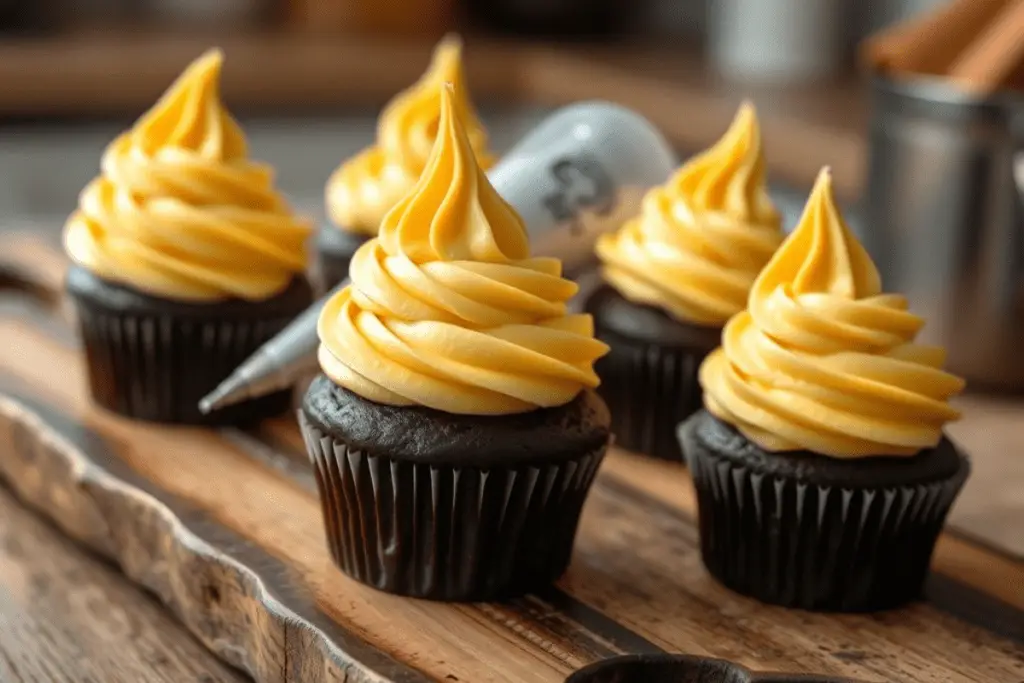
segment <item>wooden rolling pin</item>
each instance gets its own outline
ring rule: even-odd
[[[1024,60],[1024,0],[1012,0],[999,13],[954,62],[948,74],[963,87],[979,94],[989,94],[1007,86]]]
[[[917,74],[944,75],[959,56],[1008,4],[1007,0],[953,0],[934,10],[914,17],[882,31],[866,41],[861,52],[862,60],[873,70],[897,76],[901,74]]]

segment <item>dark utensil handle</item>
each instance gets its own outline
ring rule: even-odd
[[[788,674],[766,673],[751,673],[749,679],[751,683],[860,683],[853,679],[807,674]]]

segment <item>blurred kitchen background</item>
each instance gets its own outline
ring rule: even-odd
[[[96,173],[104,144],[146,109],[189,61],[214,44],[225,50],[224,92],[228,105],[246,127],[253,155],[277,166],[280,184],[302,210],[322,219],[323,182],[338,163],[372,141],[378,107],[422,74],[435,41],[452,29],[463,34],[469,85],[498,152],[506,148],[553,108],[582,99],[606,98],[634,108],[661,128],[684,156],[713,142],[724,130],[742,97],[750,97],[758,107],[774,191],[791,225],[819,168],[830,165],[838,192],[879,264],[888,287],[909,294],[913,307],[929,318],[928,338],[949,346],[951,367],[982,386],[1024,389],[1024,243],[1019,196],[1010,177],[1014,150],[1022,148],[1021,102],[1014,93],[1024,82],[1024,0],[0,0],[0,229],[47,226],[56,234],[83,187]]]
[[[856,42],[880,26],[935,3],[931,0],[452,0],[0,0],[0,211],[7,216],[65,215],[73,206],[78,191],[96,171],[102,146],[152,102],[183,66],[209,45],[221,45],[226,52],[225,91],[229,106],[246,123],[254,154],[278,166],[281,185],[300,203],[318,212],[323,181],[338,162],[371,140],[376,109],[424,70],[432,43],[449,29],[464,33],[470,86],[499,150],[509,145],[551,108],[581,98],[602,97],[633,106],[656,121],[677,144],[690,151],[711,141],[724,129],[740,96],[753,96],[767,122],[766,133],[776,175],[803,186],[822,163],[833,163],[841,186],[853,195],[862,173],[866,102],[853,67]],[[803,148],[820,150],[815,158],[801,158]]]

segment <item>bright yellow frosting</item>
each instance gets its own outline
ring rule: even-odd
[[[744,308],[751,283],[782,241],[781,218],[768,196],[760,132],[753,106],[744,102],[726,134],[714,146],[685,164],[666,184],[652,189],[643,200],[641,213],[616,232],[600,237],[596,251],[603,264],[603,278],[625,297],[638,303],[656,305],[681,321],[718,327]]]
[[[474,110],[467,93],[461,58],[461,40],[451,36],[443,40],[435,50],[430,67],[417,83],[398,95],[386,106],[379,119],[376,143],[343,164],[333,173],[326,186],[326,204],[328,213],[335,225],[347,231],[376,235],[383,216],[413,188],[426,166],[438,129],[440,113],[440,93],[444,83],[452,83],[455,90],[455,106],[463,122],[479,164],[486,169],[493,164],[493,157],[487,152],[488,142],[487,135]]]
[[[439,133],[425,171],[415,187],[384,217],[378,238],[368,241],[355,253],[350,269],[352,284],[330,299],[319,318],[320,367],[336,383],[371,401],[394,405],[419,405],[459,414],[508,414],[567,404],[583,389],[599,384],[592,365],[608,348],[594,337],[590,315],[568,315],[566,303],[577,291],[577,285],[561,277],[561,262],[552,258],[531,258],[526,230],[519,215],[497,194],[478,165],[451,86],[442,86]]]
[[[72,260],[104,279],[119,282],[153,295],[180,300],[210,301],[236,297],[249,300],[265,300],[286,288],[295,276],[304,272],[307,258],[305,243],[312,229],[308,222],[295,216],[274,186],[271,168],[247,159],[247,144],[240,127],[222,105],[219,82],[223,55],[212,50],[191,64],[150,111],[109,145],[102,159],[102,173],[81,192],[79,207],[65,225],[65,246]]]
[[[744,435],[768,451],[806,450],[838,458],[913,455],[940,442],[944,424],[960,417],[947,401],[964,388],[964,381],[943,371],[944,349],[913,343],[924,321],[910,312],[903,296],[882,293],[879,274],[868,254],[851,233],[835,205],[828,170],[820,174],[800,222],[758,278],[751,290],[748,309],[728,321],[723,334],[723,345],[706,359],[699,372],[706,406],[711,413],[738,428]]]

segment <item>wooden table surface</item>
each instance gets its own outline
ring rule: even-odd
[[[6,489],[0,488],[0,679],[4,683],[240,683],[248,678],[222,663],[182,628],[170,613],[153,598],[126,580],[117,568],[73,544],[56,529],[29,512]]]
[[[5,489],[0,492],[0,682],[94,681],[98,683],[176,681],[242,681],[247,677],[223,664],[189,634],[157,601],[124,579],[117,568],[83,550],[19,505]],[[551,105],[604,93],[635,105],[662,126],[673,140],[690,148],[707,143],[735,104],[736,96],[729,91],[716,92],[701,73],[684,65],[655,68],[644,54],[611,61],[604,70],[588,71],[586,63],[565,56],[554,62],[540,60],[532,51],[522,65],[537,65],[521,71],[516,87]],[[771,153],[773,170],[793,181],[812,174],[825,156],[838,164],[840,187],[854,196],[862,174],[863,152],[861,141],[845,123],[834,125],[831,114],[838,108],[856,122],[863,116],[863,106],[856,98],[844,104],[847,90],[839,90],[824,105],[821,99],[798,93],[780,101],[764,100],[779,116],[768,116],[766,135],[780,142]],[[1019,540],[1021,520],[1008,516],[993,536]],[[1010,596],[1024,596],[1024,586],[1006,586]],[[960,568],[966,577],[974,570],[969,562]],[[420,50],[408,60],[410,65],[421,58]],[[853,648],[848,656],[862,656]]]
[[[536,679],[520,668],[510,681],[550,681],[596,656],[655,648],[735,657],[750,667],[842,673],[874,681],[1024,682],[1024,560],[1010,552],[996,552],[959,534],[946,534],[938,548],[930,602],[888,615],[840,618],[761,608],[712,584],[696,560],[692,496],[679,486],[681,471],[621,453],[609,457],[582,532],[575,569],[542,601],[446,608],[420,607],[346,583],[326,562],[309,475],[293,424],[280,419],[253,433],[169,432],[108,417],[90,407],[80,392],[81,370],[66,316],[40,315],[39,302],[53,301],[66,263],[51,239],[7,239],[3,254],[31,266],[35,295],[0,297],[3,339],[10,356],[0,359],[9,397],[31,388],[70,416],[55,433],[12,404],[2,402],[0,440],[14,445],[12,468],[21,495],[57,519],[64,530],[119,560],[134,580],[151,586],[222,656],[254,666],[251,648],[237,648],[238,639],[278,637],[259,604],[225,596],[251,593],[242,582],[184,554],[150,505],[131,492],[126,498],[96,479],[57,476],[64,441],[96,452],[87,457],[107,468],[123,457],[148,482],[187,505],[170,511],[174,516],[212,511],[189,522],[205,530],[205,541],[246,554],[248,566],[266,566],[277,581],[270,593],[301,584],[313,604],[291,594],[285,606],[324,610],[345,627],[335,637],[398,632],[380,650],[439,658],[417,661],[434,680],[448,670],[473,683],[493,678],[454,660],[465,646],[510,665],[524,655],[537,663]],[[0,516],[5,522],[0,549],[0,681],[209,681],[242,679],[215,662],[148,597],[118,579],[114,570],[54,536],[52,529],[21,511],[3,494]],[[979,488],[967,493],[994,543],[1019,541],[1020,489],[1011,487],[1016,456],[1009,445],[975,460],[991,494],[1008,480],[1016,500],[1000,515],[998,499]],[[986,443],[985,433],[1009,435],[998,406],[976,406],[996,422],[970,421],[958,436],[973,447]],[[222,482],[241,473],[240,467],[254,468],[241,500],[263,500],[229,510]],[[289,660],[318,666],[307,645],[267,664],[286,681],[327,680],[289,676]],[[455,639],[433,655],[438,628]],[[223,611],[231,605],[245,613],[243,629]],[[92,430],[117,449],[109,452],[93,442]],[[403,667],[396,680],[423,681]],[[285,571],[274,558],[289,558],[297,572]],[[213,623],[206,614],[209,599],[219,612]],[[420,642],[410,636],[408,620],[416,621]],[[23,281],[17,272],[6,271],[8,284]],[[637,513],[650,515],[647,525],[637,525]],[[276,680],[263,666],[260,680]]]

